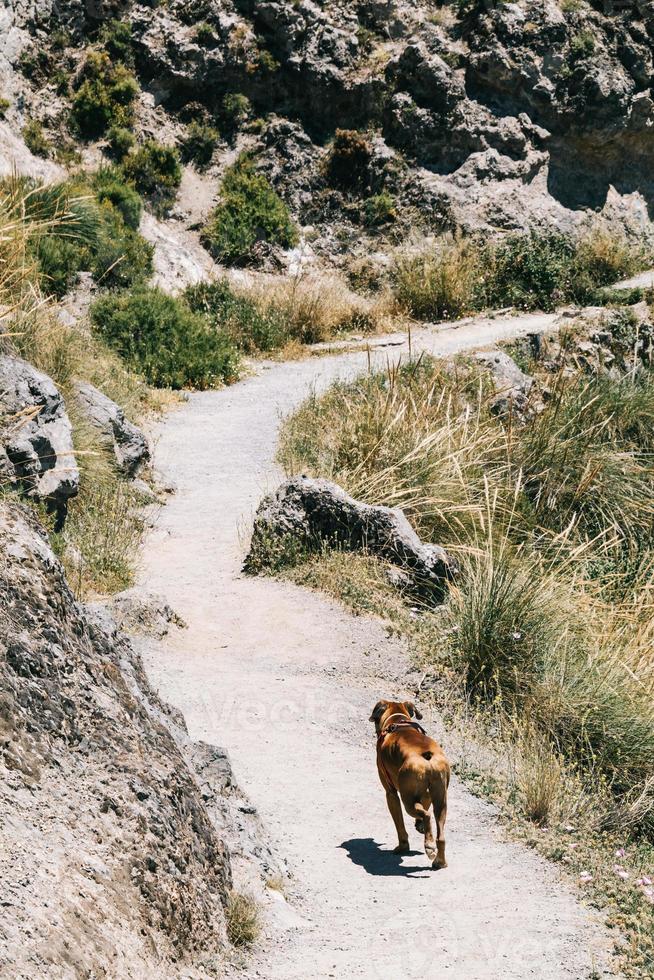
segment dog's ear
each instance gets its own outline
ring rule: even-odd
[[[421,712],[416,707],[413,702],[407,701],[403,703],[408,712],[410,717],[415,717],[420,720],[421,720],[423,716]]]
[[[379,718],[389,706],[389,702],[385,700],[379,700],[375,706],[369,719],[372,722],[376,722]]]

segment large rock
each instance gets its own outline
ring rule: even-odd
[[[522,371],[513,359],[505,352],[496,350],[489,352],[478,352],[475,356],[475,360],[491,374],[496,394],[491,403],[491,409],[497,414],[506,414],[513,410],[524,412],[527,407],[529,394],[534,383],[534,379]]]
[[[28,495],[47,502],[57,511],[59,524],[63,523],[69,499],[77,494],[79,489],[79,472],[73,451],[72,428],[62,397],[50,378],[19,358],[0,354],[0,440],[5,456],[5,467],[11,480],[21,485]]]
[[[225,939],[224,906],[231,883],[229,854],[208,815],[201,792],[179,748],[172,716],[150,688],[139,659],[126,639],[75,602],[58,562],[34,517],[24,508],[0,501],[0,871],[3,911],[0,933],[0,975],[16,977],[71,977],[172,978],[217,975]]]
[[[436,545],[422,543],[401,510],[365,504],[354,499],[338,486],[328,481],[301,477],[287,480],[272,494],[264,498],[257,511],[250,551],[245,564],[245,570],[254,571],[266,563],[266,554],[278,547],[319,548],[328,545],[350,551],[361,551],[398,565],[409,573],[414,587],[426,593],[441,594],[447,581],[456,571],[456,565],[444,549]]]
[[[143,432],[126,418],[124,412],[119,406],[90,383],[78,382],[76,386],[78,400],[82,409],[88,418],[112,446],[119,469],[127,476],[134,477],[149,463],[151,456],[150,448]]]

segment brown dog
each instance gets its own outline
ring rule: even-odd
[[[416,830],[424,834],[425,851],[435,869],[446,868],[444,832],[447,806],[447,792],[450,776],[449,764],[439,744],[428,736],[419,724],[410,719],[423,717],[413,703],[381,700],[374,707],[370,720],[375,723],[377,735],[377,764],[380,779],[385,790],[388,807],[396,827],[399,842],[394,853],[405,853],[409,851],[409,841],[400,804],[400,797],[408,814],[415,819]],[[436,826],[436,842],[433,837],[431,814],[432,805]]]

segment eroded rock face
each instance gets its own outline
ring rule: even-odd
[[[112,446],[119,469],[127,476],[134,477],[150,462],[151,454],[148,442],[143,432],[126,418],[122,409],[92,384],[85,382],[78,382],[76,386],[78,400],[85,414]]]
[[[401,510],[369,505],[356,500],[332,482],[301,477],[287,480],[272,494],[263,499],[257,511],[250,551],[245,566],[246,570],[255,571],[266,562],[266,554],[277,545],[313,549],[328,545],[350,551],[361,551],[388,561],[406,570],[414,587],[429,594],[441,595],[447,581],[456,571],[456,565],[444,549],[436,545],[422,543]]]
[[[130,978],[191,976],[184,968],[191,958],[199,976],[216,973],[225,933],[223,907],[230,880],[229,856],[206,811],[201,794],[171,733],[172,719],[148,684],[139,659],[121,633],[90,615],[74,601],[60,566],[34,518],[20,506],[0,503],[0,872],[3,912],[0,928],[0,973],[10,976],[109,976]]]
[[[5,454],[5,468],[12,482],[20,484],[28,495],[47,502],[58,511],[60,524],[65,516],[68,500],[78,494],[80,477],[73,450],[72,429],[62,397],[50,378],[19,358],[0,354],[0,438]]]

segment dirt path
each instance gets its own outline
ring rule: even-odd
[[[400,859],[389,853],[396,841],[374,765],[374,737],[367,717],[376,698],[395,693],[406,664],[405,652],[375,621],[354,618],[323,597],[277,581],[242,577],[240,568],[253,512],[263,493],[282,477],[274,461],[278,420],[305,397],[311,385],[322,388],[336,378],[352,376],[366,368],[367,354],[360,352],[268,366],[256,376],[223,391],[194,394],[186,405],[166,418],[158,431],[157,466],[178,487],[147,543],[141,580],[145,587],[163,593],[190,626],[149,650],[146,668],[162,695],[184,713],[191,736],[227,747],[237,779],[259,809],[266,826],[294,875],[295,923],[282,930],[274,919],[261,949],[240,975],[275,980],[393,977],[483,980],[587,978],[606,962],[605,934],[551,868],[522,847],[503,841],[489,808],[454,781],[449,812],[447,870],[431,873],[413,830],[414,854]],[[485,320],[440,332],[420,331],[413,336],[414,348],[447,354],[553,324],[553,316]],[[402,348],[376,348],[373,363],[397,358]],[[425,718],[426,727],[435,731],[439,719]]]

